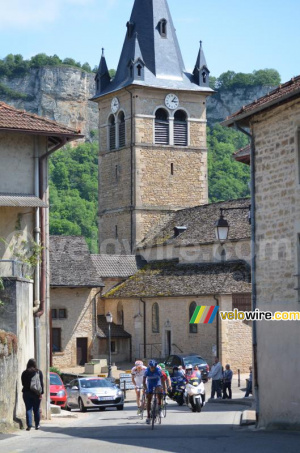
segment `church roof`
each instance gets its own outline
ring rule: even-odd
[[[168,221],[162,226],[155,227],[151,233],[138,245],[138,249],[172,244],[175,246],[186,246],[216,242],[214,225],[220,216],[220,208],[226,208],[245,207],[245,209],[236,209],[225,211],[224,215],[230,226],[228,240],[235,240],[250,239],[251,234],[250,227],[248,220],[249,206],[251,202],[249,198],[243,198],[241,199],[231,200],[207,204],[181,210],[177,211],[169,216]],[[179,226],[185,226],[186,230],[177,236],[174,233],[174,228]]]
[[[140,271],[121,284],[107,292],[103,297],[118,299],[124,298],[194,296],[214,294],[251,293],[251,272],[250,267],[246,262],[241,260],[223,262],[188,264],[178,263],[177,259],[168,261],[162,261],[150,262]]]
[[[93,99],[118,90],[131,84],[178,90],[189,90],[210,92],[214,91],[208,87],[200,87],[194,76],[186,71],[167,0],[135,0],[130,20],[127,24],[127,31],[116,74],[113,80],[100,92]],[[143,77],[139,80],[130,72],[129,65],[131,61],[134,62],[138,54],[145,64]],[[163,20],[166,25],[166,35],[161,35],[161,26]]]

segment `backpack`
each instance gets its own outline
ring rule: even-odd
[[[31,379],[30,388],[30,390],[34,393],[39,396],[42,394],[42,386],[41,384],[39,371],[37,371]]]

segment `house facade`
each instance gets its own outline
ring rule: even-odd
[[[285,317],[294,313],[295,320],[299,316],[300,234],[300,131],[300,75],[274,90],[267,95],[248,105],[224,121],[227,126],[237,126],[242,129],[249,128],[252,137],[251,154],[252,176],[252,204],[254,208],[252,239],[256,252],[253,256],[253,309],[257,308],[262,311],[285,312]],[[255,323],[254,342],[254,359],[256,383],[256,394],[259,404],[258,420],[259,426],[270,427],[299,427],[300,413],[300,403],[297,380],[300,370],[299,358],[300,338],[299,317],[297,321],[260,321]],[[280,362],[280,369],[287,370],[284,380],[284,386],[278,368]]]
[[[15,413],[17,419],[24,419],[24,406],[21,396],[21,373],[25,368],[29,358],[36,357],[39,366],[47,378],[49,363],[49,324],[48,320],[49,306],[49,268],[48,247],[49,243],[48,180],[48,158],[53,152],[72,140],[82,137],[79,133],[56,123],[26,112],[18,110],[1,102],[0,107],[0,267],[0,276],[3,282],[4,289],[0,291],[0,297],[4,304],[0,308],[0,329],[11,332],[16,335],[19,345],[17,356],[18,372],[15,378],[17,391],[14,397],[16,408]],[[47,418],[49,414],[49,397],[48,385],[46,385],[45,399],[43,403],[43,412]]]

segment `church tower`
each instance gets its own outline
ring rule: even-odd
[[[169,213],[208,202],[206,128],[206,98],[214,92],[209,87],[209,74],[201,42],[193,74],[188,73],[185,68],[167,0],[135,0],[116,74],[111,80],[103,51],[96,77],[96,94],[93,99],[99,106],[100,149],[99,164],[99,240],[101,253],[131,254],[156,224],[163,221]]]

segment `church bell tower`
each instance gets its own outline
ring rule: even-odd
[[[173,211],[208,203],[206,128],[206,98],[214,92],[209,87],[209,73],[201,42],[193,74],[188,73],[185,68],[167,0],[136,0],[128,23],[123,47],[115,78],[110,78],[105,57],[103,51],[96,77],[96,94],[93,99],[99,106],[100,151],[99,158],[99,240],[101,253],[134,254],[136,248],[158,223],[162,223]]]

